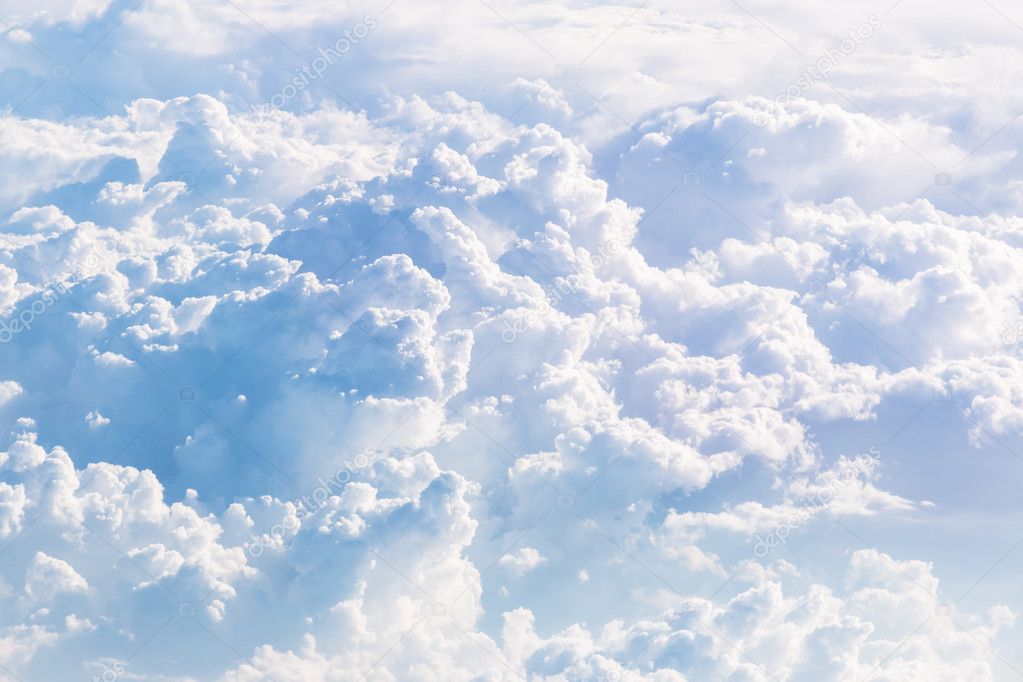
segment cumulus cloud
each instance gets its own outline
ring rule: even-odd
[[[11,381],[0,382],[0,405],[7,403],[19,395],[23,393],[23,389],[17,382]]]
[[[528,547],[524,547],[513,553],[506,554],[499,559],[499,564],[508,569],[514,576],[521,576],[535,569],[545,562],[546,558],[542,556],[536,549]]]
[[[969,15],[956,35],[900,6],[877,18],[839,7],[832,18],[871,31],[852,42],[796,0],[769,7],[511,3],[459,5],[439,15],[416,8],[311,2],[296,8],[246,0],[230,6],[62,2],[2,9],[0,163],[8,180],[0,191],[0,418],[0,674],[27,680],[90,675],[149,680],[998,679],[1017,633],[1011,575],[977,556],[1001,557],[1018,498],[1016,454],[1023,445],[1019,193],[1015,102],[983,64],[1018,64],[1016,38]],[[807,69],[838,49],[841,61],[819,78]]]
[[[79,592],[87,590],[88,585],[83,577],[77,573],[71,565],[64,561],[47,555],[42,552],[37,552],[32,562],[26,571],[25,582],[25,593],[28,598],[37,602],[44,602],[52,600],[58,593]]]

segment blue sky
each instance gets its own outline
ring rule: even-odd
[[[1023,13],[998,0],[973,7],[908,0],[827,7],[799,0],[776,2],[346,2],[19,0],[0,3],[0,576],[0,680],[318,681],[365,680],[947,681],[1020,679],[1023,435],[1023,222],[1020,218],[1018,65]]]

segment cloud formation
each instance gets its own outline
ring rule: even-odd
[[[837,9],[834,21],[871,30],[853,43],[799,1],[742,8],[511,3],[460,4],[439,16],[400,2],[364,8],[352,3],[125,4],[117,0],[3,8],[0,164],[7,172],[0,207],[0,679],[291,680],[1012,680],[1019,599],[1013,586],[1021,438],[1021,248],[1013,94],[1000,90],[979,54],[1016,55],[1013,33],[971,17],[956,36],[909,4],[869,16]],[[933,105],[920,88],[941,83],[943,102]],[[805,70],[830,54],[827,75]],[[993,96],[982,108],[966,89]]]

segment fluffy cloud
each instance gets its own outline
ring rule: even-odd
[[[502,556],[498,563],[509,570],[515,575],[520,576],[537,568],[547,560],[539,554],[536,549],[529,547],[524,547],[513,553],[508,553]]]
[[[992,114],[1015,112],[1003,91],[983,113],[962,96],[981,48],[911,50],[945,38],[929,19],[901,29],[896,6],[831,75],[781,102],[773,98],[839,41],[797,2],[733,12],[707,7],[498,3],[448,8],[443,31],[419,9],[311,2],[296,8],[248,1],[229,6],[60,2],[7,12],[0,95],[12,110],[1,122],[0,263],[3,449],[0,461],[0,677],[61,680],[83,673],[150,680],[997,679],[1019,607],[1003,574],[963,558],[1004,552],[996,523],[976,526],[984,551],[948,555],[966,519],[1013,519],[1012,456],[1023,442],[1020,384],[1020,245],[1014,128]],[[988,35],[1009,65],[1018,47],[969,18],[962,41]],[[915,89],[941,80],[945,101],[922,108]],[[835,15],[853,27],[866,19],[844,8]],[[888,30],[911,47],[891,50]]]
[[[928,566],[917,562],[900,562],[873,550],[861,550],[851,557],[849,575],[853,585],[843,595],[816,584],[802,594],[786,595],[780,583],[772,581],[745,590],[721,606],[702,599],[688,599],[659,619],[641,621],[627,627],[620,622],[609,623],[597,633],[575,626],[545,639],[535,634],[532,613],[519,610],[505,615],[504,634],[508,647],[537,679],[593,678],[678,680],[707,677],[754,679],[897,679],[916,676],[953,681],[970,675],[987,679],[993,674],[986,655],[993,631],[1008,624],[1003,611],[995,608],[984,618],[959,625],[964,616],[949,606],[937,603],[927,589],[938,589]],[[898,619],[885,617],[897,609]]]

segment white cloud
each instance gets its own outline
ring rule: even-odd
[[[92,428],[100,428],[109,424],[110,424],[110,420],[97,411],[90,411],[85,418],[86,423]]]
[[[498,563],[516,577],[520,577],[534,570],[547,561],[546,558],[542,556],[535,548],[525,547],[519,549],[512,553],[502,556]]]
[[[0,384],[0,405],[3,405],[9,402],[25,391],[17,382],[11,381],[2,381]]]
[[[85,579],[75,571],[73,567],[65,561],[47,555],[41,551],[36,553],[34,559],[27,569],[25,577],[25,593],[32,600],[38,602],[49,602],[58,594],[63,593],[83,592],[89,588]]]
[[[1012,524],[1014,468],[987,455],[1021,446],[1018,133],[1010,117],[1022,106],[986,65],[1019,63],[1012,33],[948,6],[922,18],[900,5],[832,73],[780,106],[770,101],[836,40],[835,27],[861,24],[860,8],[837,8],[825,19],[802,3],[721,5],[517,3],[453,5],[440,15],[400,4],[366,18],[355,3],[310,2],[298,7],[246,0],[233,7],[154,2],[131,8],[92,2],[7,8],[0,99],[13,108],[0,124],[0,165],[10,180],[0,192],[0,305],[7,331],[0,411],[13,428],[0,455],[0,663],[24,679],[69,678],[87,665],[129,679],[785,679],[995,679],[1021,606],[998,569],[970,604],[940,605],[977,566],[947,550],[966,517],[977,544],[1001,542],[984,518]],[[347,34],[351,49],[285,98],[303,66]],[[878,550],[827,532],[832,523],[862,524]],[[72,66],[66,82],[37,52]]]

